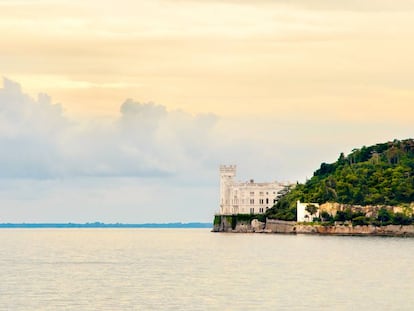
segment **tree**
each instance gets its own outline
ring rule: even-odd
[[[352,224],[356,226],[359,225],[368,225],[369,223],[369,219],[367,217],[363,216],[358,216],[352,219]]]
[[[385,208],[381,208],[378,212],[378,217],[377,215],[378,222],[379,220],[381,224],[388,224],[392,222],[393,216],[391,212]]]
[[[339,221],[342,222],[346,220],[346,213],[343,211],[337,211],[335,216],[334,219],[335,221]]]
[[[408,225],[412,224],[412,222],[411,218],[402,213],[395,213],[392,223],[396,225]]]
[[[324,221],[329,222],[333,220],[332,214],[331,216],[327,211],[322,211],[321,216],[322,221]]]
[[[312,204],[308,204],[305,209],[308,213],[312,216],[317,213],[318,207],[316,205]]]

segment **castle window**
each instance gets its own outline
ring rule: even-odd
[[[266,198],[266,204],[269,204],[269,198]]]
[[[250,192],[250,196],[254,196],[254,192]]]
[[[264,209],[263,208],[259,208],[259,213],[263,213],[264,211]]]
[[[259,202],[260,204],[264,204],[264,199],[260,199]]]
[[[259,195],[262,196],[264,195],[264,192],[260,192]]]
[[[250,199],[250,204],[253,205],[254,203],[254,199]]]
[[[250,208],[250,214],[254,214],[254,208]]]

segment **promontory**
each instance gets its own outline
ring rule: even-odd
[[[236,183],[232,180],[235,175],[235,166],[221,166],[220,187],[220,213],[215,215],[213,232],[303,233],[350,235],[373,235],[414,236],[414,139],[405,139],[386,142],[354,149],[347,156],[342,152],[334,163],[322,163],[310,179],[303,183],[256,183],[252,181],[244,183]]]

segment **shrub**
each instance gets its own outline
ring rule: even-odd
[[[358,225],[363,226],[361,225],[366,225],[370,224],[370,219],[365,216],[358,216],[354,218],[353,217],[352,222],[353,226],[357,226]]]
[[[237,214],[236,217],[237,221],[251,221],[254,217],[256,215],[248,214]]]
[[[342,222],[346,221],[346,215],[344,211],[337,211],[336,216],[335,214],[334,221],[336,221]]]
[[[395,213],[393,219],[392,218],[392,223],[396,225],[408,225],[412,224],[412,219],[404,214],[402,213]]]
[[[234,214],[231,218],[231,226],[233,230],[236,228],[237,222],[237,216],[234,216]]]
[[[383,225],[387,225],[392,223],[393,219],[393,212],[390,211],[385,208],[381,208],[378,212],[377,220]]]
[[[256,215],[256,219],[257,219],[261,222],[266,222],[266,215],[264,214],[258,214],[260,215]]]
[[[328,213],[329,212],[324,211],[321,213],[321,217],[322,221],[327,222],[329,222],[333,221],[333,216]]]

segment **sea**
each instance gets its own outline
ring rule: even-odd
[[[276,310],[414,310],[414,238],[333,236],[260,234],[211,233],[209,229],[115,229],[105,228],[81,229],[77,228],[61,229],[0,229],[0,310]]]

